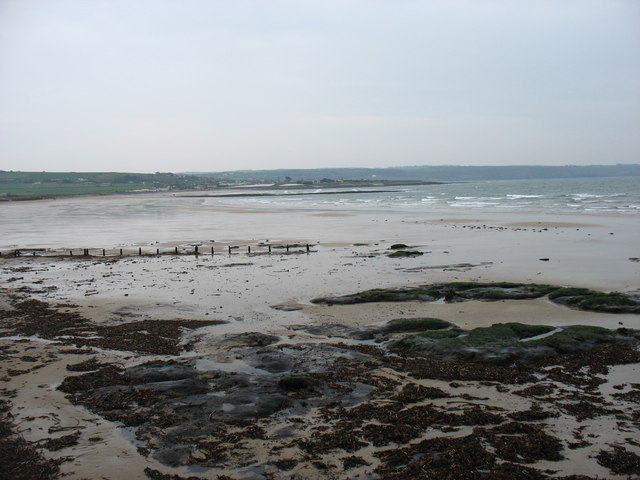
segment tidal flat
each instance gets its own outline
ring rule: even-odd
[[[201,226],[204,213],[195,210],[185,230],[172,215],[164,233],[142,226],[143,242],[116,221],[106,224],[108,240],[95,231],[90,236],[53,228],[49,242],[10,232],[11,242],[0,249],[0,315],[2,470],[11,478],[200,479],[305,479],[514,478],[617,479],[638,478],[640,467],[640,368],[638,299],[640,272],[637,218],[627,215],[540,215],[533,212],[478,212],[478,217],[447,212],[395,211],[250,209],[221,204],[206,210],[217,221]],[[312,250],[300,249],[246,252],[248,244],[312,244]],[[69,257],[66,249],[105,248],[112,254]],[[7,253],[16,248],[52,247],[33,256],[10,257]],[[423,255],[390,256],[396,243]],[[154,249],[177,247],[183,254],[153,255]],[[134,253],[122,257],[112,252],[122,247]],[[192,244],[202,245],[200,255],[192,254]]]

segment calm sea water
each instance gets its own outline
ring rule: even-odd
[[[237,198],[232,201],[248,206],[257,205],[268,205],[292,207],[363,208],[372,209],[389,207],[430,208],[446,207],[462,210],[470,209],[547,211],[568,213],[587,212],[610,212],[630,214],[640,214],[640,177],[622,177],[616,178],[558,179],[505,181],[491,181],[481,182],[382,188],[395,191],[380,193],[341,193],[337,189],[335,195],[298,195],[271,197],[251,197]],[[291,190],[287,193],[308,193],[308,191]]]

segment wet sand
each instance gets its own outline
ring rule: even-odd
[[[562,460],[542,454],[526,462],[515,457],[510,463],[542,471],[552,469],[557,477],[577,474],[601,478],[624,478],[599,463],[596,455],[620,445],[638,455],[637,401],[633,395],[640,368],[638,363],[611,366],[608,371],[593,372],[603,381],[591,389],[559,377],[541,380],[555,394],[517,394],[537,383],[450,378],[420,378],[405,365],[390,366],[375,351],[358,351],[358,341],[305,332],[300,325],[340,324],[350,326],[382,325],[395,318],[437,317],[466,329],[506,322],[563,326],[575,324],[640,329],[640,316],[579,311],[541,299],[459,303],[409,302],[322,306],[310,303],[314,297],[340,295],[376,288],[460,281],[508,281],[577,287],[640,294],[640,272],[637,219],[631,216],[547,215],[481,212],[477,219],[448,212],[363,212],[255,210],[219,205],[216,227],[187,228],[185,233],[171,223],[159,236],[150,227],[124,232],[114,223],[108,236],[53,230],[49,246],[26,234],[24,244],[62,248],[169,247],[199,243],[216,248],[219,254],[73,258],[52,256],[8,258],[4,247],[0,265],[4,333],[11,334],[12,305],[29,299],[42,301],[54,311],[77,314],[88,323],[55,343],[31,336],[1,338],[3,391],[19,433],[51,459],[67,458],[59,467],[65,478],[145,479],[162,474],[201,478],[349,478],[402,478],[380,452],[391,449],[398,451],[428,439],[453,438],[457,441],[474,432],[489,442],[501,442],[498,430],[477,433],[478,425],[491,429],[509,422],[510,413],[526,411],[536,403],[558,414],[533,423],[560,441]],[[130,368],[152,360],[194,362],[202,368],[239,372],[257,385],[266,377],[255,364],[260,347],[285,363],[296,357],[296,347],[315,353],[314,345],[346,343],[357,350],[340,347],[347,357],[339,367],[356,389],[343,394],[353,405],[403,404],[406,409],[428,405],[439,411],[463,416],[466,407],[484,411],[482,419],[449,418],[450,432],[440,419],[421,433],[389,441],[387,432],[375,441],[372,424],[405,425],[403,418],[351,417],[322,403],[307,391],[307,409],[297,404],[299,392],[289,392],[295,413],[287,417],[286,409],[251,421],[264,432],[248,431],[233,437],[226,422],[226,440],[209,432],[194,435],[187,463],[172,464],[155,456],[166,439],[162,433],[106,419],[104,411],[73,402],[86,393],[64,393],[57,389],[69,376],[86,375],[65,368],[93,358],[101,364]],[[221,321],[198,328],[185,327],[175,340],[179,355],[129,350],[120,344],[91,345],[92,326],[113,328],[137,322],[162,321]],[[314,249],[248,255],[244,248],[225,253],[227,245],[253,245],[267,240],[271,243],[310,243]],[[338,426],[347,423],[363,431],[364,445],[331,449]],[[573,394],[574,401],[603,405],[606,411],[585,419],[562,404]],[[396,399],[408,384],[440,389],[446,396]],[[251,332],[276,336],[276,343],[256,346],[242,337],[234,344],[228,337]],[[388,258],[390,245],[401,242],[424,255],[407,258]],[[46,450],[41,442],[79,432],[75,443],[57,450]],[[234,455],[218,462],[212,442],[225,446]],[[359,394],[358,385],[375,385],[375,393]],[[318,358],[332,357],[338,350],[317,350]],[[321,389],[340,382],[325,377]],[[370,372],[359,371],[358,362],[369,363]],[[15,232],[7,246],[15,245],[19,235]],[[131,335],[145,335],[143,325]],[[489,422],[491,411],[501,416]],[[452,453],[463,445],[451,444]],[[188,224],[200,222],[197,214]]]

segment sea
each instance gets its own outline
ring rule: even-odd
[[[335,189],[324,189],[310,190],[274,190],[260,192],[269,196],[244,197],[245,191],[233,201],[246,206],[268,205],[291,208],[300,207],[359,209],[397,208],[426,209],[451,208],[457,210],[527,211],[560,213],[607,212],[633,215],[640,213],[640,177],[543,179],[529,180],[485,181],[390,187],[378,187]]]
[[[294,215],[286,219],[287,224],[273,216],[253,216],[250,221],[244,213],[278,211],[320,214],[362,213],[373,214],[443,214],[462,215],[483,212],[531,212],[539,214],[588,214],[634,216],[640,214],[640,177],[553,179],[505,181],[489,181],[403,186],[373,186],[364,188],[264,190],[224,189],[225,197],[212,197],[222,192],[170,192],[146,194],[81,197],[39,201],[0,202],[0,252],[18,248],[76,248],[80,246],[103,247],[163,244],[189,239],[241,238],[251,239],[254,235],[281,235],[287,232],[300,232],[313,227]]]

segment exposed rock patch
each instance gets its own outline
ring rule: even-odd
[[[347,295],[315,298],[311,302],[317,304],[340,305],[375,302],[425,301],[429,302],[443,299],[448,302],[476,300],[485,301],[531,299],[540,298],[548,295],[549,299],[555,302],[579,309],[615,313],[640,313],[640,297],[618,293],[607,293],[577,288],[566,288],[550,285],[511,283],[507,282],[489,283],[465,282],[452,282],[444,284],[432,284],[415,287],[386,288],[374,289]]]

